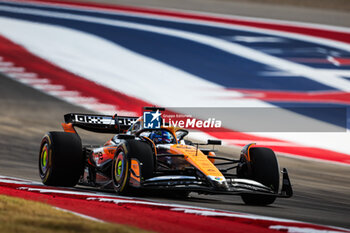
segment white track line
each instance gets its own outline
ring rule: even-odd
[[[36,78],[39,76],[35,73],[30,73],[32,72],[28,73],[27,72],[21,73],[19,73],[5,72],[7,75],[13,78],[19,79],[32,78]]]
[[[16,73],[21,72],[21,73],[25,71],[26,70],[22,67],[0,67],[0,72],[5,72],[3,73],[7,72],[12,73]]]
[[[0,70],[1,68],[2,67],[12,67],[14,64],[11,62],[0,62]]]
[[[57,207],[53,207],[53,208],[63,212],[71,213],[72,214],[86,219],[98,222],[105,223],[105,221],[99,219],[86,215],[82,214],[69,210]]]
[[[78,106],[83,107],[90,110],[103,112],[109,114],[114,114],[120,110],[113,105],[105,104],[98,101],[96,98],[83,96],[77,91],[67,91],[64,86],[60,85],[52,85],[48,79],[39,77],[36,73],[20,72],[26,70],[22,67],[16,67],[15,66],[16,70],[8,68],[15,64],[11,62],[2,62],[0,65],[5,64],[6,69],[2,69],[2,71],[0,67],[0,72],[2,72],[14,80],[29,86],[45,93],[53,96],[62,100]],[[124,113],[134,115],[129,112]],[[1,61],[4,59],[0,56]]]
[[[73,20],[85,22],[95,23],[144,31],[175,37],[188,40],[207,45],[226,52],[232,53],[233,55],[237,55],[250,60],[293,73],[298,76],[302,76],[323,84],[337,89],[350,92],[350,82],[334,74],[329,74],[319,73],[317,69],[306,66],[272,56],[235,43],[200,34],[194,33],[173,29],[142,24],[100,18],[96,17],[77,15],[39,10],[22,8],[16,7],[0,6],[0,10],[11,12],[56,18]]]

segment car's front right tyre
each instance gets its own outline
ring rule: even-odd
[[[129,186],[130,177],[130,173],[131,159],[136,159],[140,164],[141,181],[147,179],[153,176],[154,168],[154,157],[152,149],[148,143],[140,140],[135,140],[126,140],[119,145],[116,151],[114,158],[112,162],[112,173],[111,175],[114,188],[117,193],[123,195],[127,195],[132,191],[132,187]]]
[[[279,167],[277,159],[275,154],[272,150],[268,148],[258,147],[250,148],[250,157],[251,161],[245,161],[246,163],[250,163],[251,169],[250,174],[248,173],[238,172],[240,178],[252,179],[263,184],[268,187],[277,194],[279,189],[280,175]],[[245,204],[252,205],[259,205],[263,206],[271,204],[275,201],[276,197],[275,195],[253,194],[242,194],[241,197]],[[243,156],[241,159],[245,159]]]
[[[116,153],[112,162],[112,179],[114,188],[117,193],[123,195],[123,194],[127,194],[130,188],[129,187],[130,171],[130,160],[127,151],[127,150],[123,145],[118,148],[118,149]]]

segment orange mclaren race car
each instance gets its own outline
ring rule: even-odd
[[[74,186],[78,184],[106,189],[110,188],[123,195],[148,189],[154,190],[156,189],[169,190],[173,193],[180,193],[185,196],[190,192],[194,192],[206,194],[217,194],[240,195],[246,204],[255,205],[267,205],[273,203],[277,197],[291,197],[293,192],[286,168],[281,172],[275,155],[271,149],[251,146],[255,144],[244,145],[239,159],[215,156],[215,151],[211,149],[198,149],[203,145],[220,145],[222,141],[210,140],[205,144],[193,143],[183,138],[188,134],[188,130],[170,127],[144,128],[143,117],[131,117],[81,114],[70,113],[65,115],[64,132],[48,132],[42,139],[39,156],[39,170],[42,181],[45,185],[60,186]],[[95,132],[116,134],[108,142],[101,146],[83,145],[75,127]],[[159,108],[145,108],[146,111],[163,110]],[[282,181],[280,186],[280,174],[282,174]]]

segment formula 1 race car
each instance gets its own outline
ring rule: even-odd
[[[39,156],[39,170],[42,181],[45,185],[60,186],[69,186],[82,185],[106,189],[113,189],[120,195],[159,189],[166,190],[186,196],[190,192],[205,194],[217,194],[240,195],[246,204],[255,205],[267,205],[273,203],[277,197],[291,197],[293,193],[287,170],[280,171],[276,156],[271,149],[255,146],[253,142],[243,147],[239,159],[215,156],[214,145],[222,145],[220,140],[208,140],[206,144],[194,143],[184,139],[189,132],[185,129],[163,126],[156,128],[145,128],[143,117],[133,117],[80,114],[71,113],[64,116],[66,122],[62,124],[65,132],[48,132],[42,139]],[[83,145],[75,127],[94,132],[116,134],[102,146]],[[165,109],[146,106],[145,111],[161,111]],[[213,145],[213,149],[198,149],[204,145]],[[280,184],[280,174],[282,174],[282,188]]]

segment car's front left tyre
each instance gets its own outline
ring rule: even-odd
[[[81,141],[78,135],[72,133],[60,132],[48,132],[43,138],[41,143],[39,155],[39,171],[40,177],[44,185],[58,186],[62,186],[71,187],[77,184],[79,179],[83,172],[84,164],[84,158]]]

